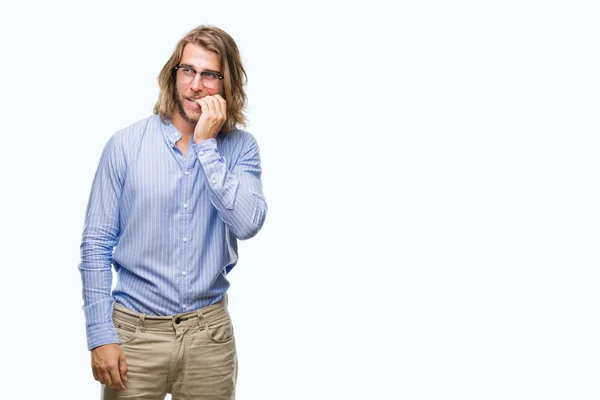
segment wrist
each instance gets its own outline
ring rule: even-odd
[[[198,144],[203,141],[210,139],[211,139],[210,137],[200,136],[196,136],[196,134],[193,138],[193,142],[196,144]]]

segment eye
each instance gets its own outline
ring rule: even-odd
[[[195,71],[192,69],[187,67],[183,67],[182,69],[181,67],[182,72],[186,75],[195,75]]]
[[[219,79],[218,75],[212,72],[206,71],[205,71],[201,73],[202,77],[208,80],[217,80]]]

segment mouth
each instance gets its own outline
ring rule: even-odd
[[[195,109],[199,109],[201,108],[200,105],[194,100],[199,100],[197,99],[193,100],[195,99],[186,98],[186,100],[190,105],[191,107]]]

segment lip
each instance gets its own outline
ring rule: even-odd
[[[193,100],[188,98],[185,99],[190,103],[190,105],[194,108],[199,109],[200,107],[200,105]]]

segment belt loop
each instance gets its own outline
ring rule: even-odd
[[[144,314],[140,314],[139,318],[139,322],[141,329],[142,332],[145,332],[146,329],[145,320],[146,315]]]
[[[200,328],[208,329],[208,326],[206,321],[201,310],[197,310],[196,312],[198,317],[198,323]]]

